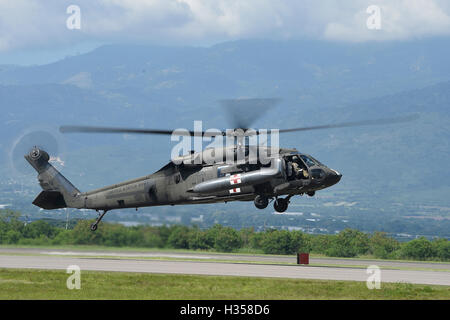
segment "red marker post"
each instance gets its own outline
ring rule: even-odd
[[[301,264],[308,265],[309,263],[309,253],[297,253],[297,264]]]

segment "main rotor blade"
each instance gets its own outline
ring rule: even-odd
[[[183,136],[201,136],[205,137],[224,136],[228,135],[233,136],[249,136],[261,134],[263,132],[257,131],[252,131],[244,132],[246,128],[238,128],[243,129],[242,133],[233,130],[221,131],[207,131],[197,132],[184,129],[169,130],[155,129],[145,129],[127,128],[107,127],[85,126],[60,126],[60,133],[105,133],[138,134],[174,135]],[[401,117],[358,121],[324,125],[284,129],[280,129],[279,133],[306,131],[324,129],[361,126],[378,125],[408,122],[419,118],[418,114]],[[270,134],[270,130],[266,133]]]
[[[173,130],[148,129],[123,128],[111,127],[83,126],[60,126],[60,133],[120,133],[143,134],[150,134],[167,135],[171,135],[173,132]],[[181,131],[180,129],[180,134],[186,132],[186,135],[191,135],[190,131]]]
[[[348,127],[365,126],[376,125],[391,124],[407,122],[415,120],[419,118],[418,113],[413,115],[404,116],[402,117],[388,118],[372,120],[366,120],[333,124],[315,126],[294,128],[288,129],[279,129],[279,133],[295,132],[302,131],[317,130],[322,129],[339,128]]]
[[[249,129],[254,122],[265,114],[269,110],[279,103],[282,100],[278,98],[243,98],[239,99],[231,99],[219,100],[219,102],[228,115],[229,121],[234,129]]]
[[[225,135],[225,133],[221,131],[213,131],[209,130],[208,132],[197,132],[191,131],[184,129],[168,130],[156,129],[145,129],[127,128],[107,127],[85,126],[71,126],[67,125],[65,126],[61,126],[59,129],[61,133],[109,133],[132,134],[144,134],[167,135],[190,136],[194,136],[194,134],[197,136],[212,136]]]

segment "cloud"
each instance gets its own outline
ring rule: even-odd
[[[450,34],[450,23],[449,8],[443,1],[417,0],[405,0],[387,1],[373,1],[380,9],[380,18],[381,28],[378,30],[371,30],[364,25],[369,16],[364,6],[352,14],[347,9],[342,17],[335,19],[327,24],[324,33],[325,38],[333,40],[351,41],[355,42],[368,41],[401,40],[412,39],[427,36],[438,36]]]
[[[12,1],[0,0],[0,51],[34,48],[56,47],[89,41],[106,42],[123,42],[179,44],[204,44],[243,38],[257,38],[286,39],[307,38],[355,42],[411,39],[421,37],[450,34],[450,4],[448,0],[349,0],[345,1],[325,0],[320,1],[310,0],[299,1],[279,0],[99,0],[18,0]],[[69,17],[66,11],[67,7],[73,4],[81,8],[81,30],[68,30],[65,22]],[[365,11],[371,4],[381,8],[381,30],[369,30],[365,24],[370,15]]]

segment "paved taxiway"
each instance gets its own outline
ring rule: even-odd
[[[127,258],[168,258],[192,260],[216,260],[242,262],[248,262],[248,261],[260,263],[283,264],[296,264],[296,256],[276,255],[240,254],[222,254],[202,252],[194,252],[160,251],[144,250],[122,251],[82,250],[30,248],[0,248],[0,254],[18,254],[47,255],[57,256],[110,257],[114,258],[118,257]],[[418,262],[359,259],[325,258],[310,258],[310,264],[318,266],[355,266],[366,267],[372,265],[388,268],[398,268],[443,270],[450,271],[450,263],[442,263]]]
[[[422,284],[450,285],[450,264],[443,263],[397,262],[392,261],[370,260],[314,258],[310,260],[311,266],[286,265],[286,263],[295,263],[295,257],[275,256],[195,253],[159,252],[143,252],[125,251],[121,252],[99,251],[75,251],[65,250],[0,248],[0,268],[66,269],[70,265],[78,265],[82,270],[180,274],[267,277],[336,280],[366,281],[369,275],[364,268],[355,268],[347,266],[356,266],[377,265],[381,267],[381,282],[404,282]],[[188,261],[170,260],[164,261],[147,259],[155,257],[164,258],[193,259],[197,261]],[[419,268],[424,270],[399,270],[389,269],[389,267],[400,267]],[[207,259],[222,260],[227,260],[227,262],[216,261],[212,262]],[[251,261],[254,263],[247,263],[243,261]]]

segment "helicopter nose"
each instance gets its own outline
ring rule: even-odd
[[[335,184],[339,182],[341,180],[342,174],[335,170],[331,169],[331,171],[328,177],[327,181],[330,186]]]

